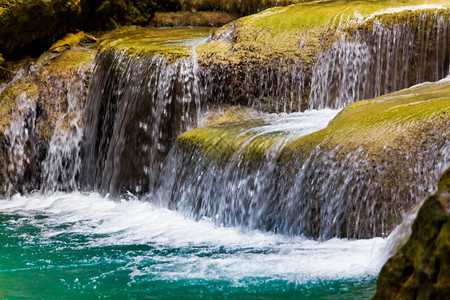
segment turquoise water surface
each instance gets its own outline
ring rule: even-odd
[[[168,298],[231,298],[260,299],[283,298],[310,299],[368,299],[375,293],[376,277],[384,260],[381,254],[387,240],[379,238],[368,240],[349,240],[335,239],[319,242],[299,237],[289,237],[257,231],[244,232],[236,228],[217,227],[207,218],[197,222],[185,218],[180,214],[136,199],[132,200],[113,201],[95,194],[72,193],[68,194],[17,196],[0,202],[0,298],[66,298],[70,299],[113,298],[155,299]]]

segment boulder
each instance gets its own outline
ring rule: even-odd
[[[439,183],[439,191],[426,199],[419,211],[417,217],[412,226],[412,234],[405,244],[386,262],[382,269],[377,282],[377,291],[373,299],[447,299],[450,294],[450,189],[446,184],[449,178],[449,168]]]

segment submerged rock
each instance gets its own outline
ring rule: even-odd
[[[378,279],[377,291],[373,299],[447,299],[450,294],[450,188],[444,183],[448,181],[448,169],[439,183],[440,191],[427,198],[420,209],[412,227],[412,234],[408,240],[386,263],[382,269]]]

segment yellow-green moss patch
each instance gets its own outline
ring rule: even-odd
[[[387,1],[389,0],[367,1],[331,0],[333,1],[317,1],[298,4],[285,7],[277,7],[268,9],[260,13],[241,18],[224,27],[217,35],[220,44],[216,41],[198,47],[199,57],[207,61],[213,59],[214,62],[223,63],[245,62],[249,60],[267,60],[279,57],[294,57],[305,63],[311,63],[318,52],[330,46],[340,36],[335,31],[342,28],[349,31],[367,29],[367,25],[361,25],[368,21],[369,26],[376,18],[386,24],[393,24],[389,22],[414,22],[408,17],[411,13],[411,9],[419,11],[433,7],[448,10],[450,6],[449,2],[444,0],[403,0]]]
[[[190,56],[192,51],[192,45],[187,42],[191,40],[209,37],[214,29],[208,28],[144,28],[135,26],[125,28],[106,35],[102,38],[101,48],[112,48],[124,51],[131,54],[138,54],[147,55],[158,54],[165,55],[174,59]]]
[[[74,46],[73,48],[62,53],[58,55],[48,53],[44,53],[38,61],[37,65],[42,68],[42,75],[44,76],[51,75],[68,76],[73,73],[87,65],[92,63],[96,55],[96,51],[88,48],[78,47],[80,46]]]
[[[320,144],[324,147],[331,149],[339,145],[354,149],[362,145],[370,151],[376,153],[380,152],[383,147],[395,147],[396,139],[401,136],[413,139],[417,137],[407,134],[410,130],[424,122],[435,120],[437,128],[450,122],[450,81],[438,83],[429,83],[396,92],[388,95],[373,99],[360,101],[346,107],[325,129],[301,138],[286,147],[286,154],[300,150],[308,152],[313,148]],[[448,129],[446,134],[450,135]]]
[[[221,12],[217,12],[213,11],[205,12],[206,11],[199,12],[181,11],[183,12],[178,12],[156,13],[154,18],[152,20],[152,25],[158,27],[162,27],[193,26],[208,26],[215,27],[224,25],[238,18],[238,15]]]
[[[404,145],[398,144],[401,137],[403,143],[414,143],[416,131],[420,129],[422,124],[429,123],[433,124],[436,130],[441,130],[447,135],[442,138],[450,138],[450,132],[447,128],[450,124],[450,82],[430,83],[404,90],[374,99],[360,101],[348,106],[337,115],[325,129],[293,140],[287,139],[288,133],[280,132],[258,135],[247,145],[245,144],[254,133],[251,129],[265,124],[265,120],[257,118],[239,122],[239,115],[234,122],[229,120],[225,123],[199,128],[185,132],[178,139],[179,145],[184,148],[191,148],[195,147],[214,159],[228,158],[238,151],[242,154],[241,158],[253,160],[262,159],[274,145],[285,145],[281,160],[288,160],[302,153],[310,153],[318,144],[324,149],[333,149],[338,146],[345,147],[349,151],[353,151],[360,147],[364,147],[368,151],[376,155],[381,154],[383,147],[400,148]]]
[[[0,95],[0,131],[2,132],[9,126],[11,122],[14,117],[14,113],[18,110],[18,103],[19,99],[23,96],[34,101],[38,101],[38,93],[39,91],[37,83],[26,81],[21,81],[5,89]]]

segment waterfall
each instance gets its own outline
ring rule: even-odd
[[[416,27],[412,21],[402,24],[384,25],[378,20],[373,21],[372,32],[368,34],[356,32],[350,38],[342,31],[340,41],[335,42],[330,49],[319,54],[317,61],[312,70],[311,85],[311,91],[309,97],[309,108],[321,109],[326,107],[341,108],[358,100],[373,98],[399,90],[426,81],[436,81],[445,77],[449,73],[450,57],[450,17],[440,14],[438,9],[434,12],[421,12],[418,17],[418,23]]]
[[[263,111],[282,112],[297,112],[305,109],[302,100],[305,90],[306,74],[304,66],[297,60],[280,58],[263,64],[249,61],[242,65],[227,66],[211,65],[200,69],[201,86],[204,91],[204,96],[202,101],[206,103],[228,103],[239,104],[256,108]]]
[[[4,85],[2,89],[7,101],[14,101],[14,112],[8,125],[4,132],[3,146],[7,155],[8,166],[3,169],[3,177],[6,182],[5,195],[11,195],[18,192],[23,193],[39,190],[43,192],[66,191],[77,190],[79,171],[81,164],[80,153],[80,143],[83,133],[81,128],[82,124],[81,113],[83,109],[91,67],[91,64],[82,64],[74,74],[71,69],[64,70],[68,74],[57,74],[41,66],[59,57],[45,56],[38,62],[29,64],[21,69],[8,84]],[[56,120],[53,125],[50,120]],[[11,100],[8,95],[13,95]]]
[[[83,189],[97,189],[102,192],[115,194],[130,192],[138,194],[148,191],[158,177],[163,160],[176,137],[182,132],[190,128],[196,123],[200,108],[197,72],[197,61],[194,57],[187,59],[181,59],[170,62],[166,57],[158,55],[148,56],[132,56],[125,52],[113,50],[107,50],[98,54],[97,61],[88,93],[88,100],[85,112],[85,135],[83,145],[83,155],[84,165],[82,179]]]
[[[385,25],[382,17],[373,19],[368,31],[358,30],[348,33],[349,27],[344,26],[337,31],[342,37],[319,53],[310,69],[298,58],[277,58],[262,64],[251,61],[237,65],[224,66],[197,61],[195,50],[188,57],[173,60],[161,54],[137,54],[112,48],[104,49],[97,54],[94,65],[85,66],[69,78],[44,76],[41,68],[34,65],[30,67],[27,75],[40,93],[24,91],[17,99],[17,109],[0,146],[7,148],[8,164],[2,175],[7,181],[6,193],[27,192],[38,189],[44,192],[84,190],[116,196],[129,193],[143,195],[148,199],[197,219],[211,218],[218,224],[320,238],[341,237],[359,238],[385,235],[392,230],[395,222],[404,213],[402,205],[410,206],[433,190],[438,177],[449,160],[449,154],[441,150],[449,147],[448,141],[435,132],[430,135],[432,140],[426,149],[413,149],[405,155],[404,165],[397,174],[398,166],[381,161],[372,161],[362,147],[349,155],[344,148],[325,149],[320,146],[311,152],[286,162],[283,153],[285,144],[300,135],[285,132],[286,128],[273,129],[270,134],[284,136],[277,145],[272,143],[261,159],[247,159],[251,149],[266,147],[263,133],[252,130],[242,133],[239,151],[217,163],[195,149],[186,150],[174,145],[179,134],[200,124],[199,119],[209,105],[226,103],[241,104],[264,111],[297,112],[315,108],[341,108],[355,101],[392,92],[425,80],[435,80],[443,77],[449,72],[449,17],[438,12],[418,12],[417,20],[389,26]],[[385,203],[379,197],[391,197],[389,208]],[[388,156],[392,149],[385,149],[382,155]],[[12,82],[21,81],[22,72]],[[44,77],[44,84],[35,83]],[[220,149],[208,149],[219,153]]]
[[[202,64],[199,74],[204,92],[204,103],[227,103],[247,105],[266,111],[275,112],[295,112],[307,109],[340,108],[359,100],[373,98],[415,85],[425,81],[436,81],[445,77],[450,69],[450,18],[446,9],[431,9],[419,11],[411,11],[407,20],[386,12],[352,22],[344,21],[336,27],[331,26],[328,33],[323,38],[314,59],[299,56],[264,59],[249,57],[246,61],[238,63],[232,61],[225,63],[218,63],[213,59]],[[214,40],[232,44],[235,27],[230,27],[214,38]],[[398,18],[398,23],[387,25],[385,21],[391,18]],[[306,42],[299,42],[299,49],[303,48]]]
[[[61,101],[61,97],[57,97],[59,103],[66,103],[67,107],[63,109],[56,123],[50,140],[46,157],[42,164],[42,189],[44,192],[67,191],[74,191],[78,189],[78,179],[80,175],[82,161],[80,155],[83,134],[82,125],[82,114],[86,92],[85,84],[90,68],[79,70],[76,75],[65,81],[53,80],[53,86],[56,91],[66,90],[64,97],[66,101]]]
[[[425,149],[410,149],[411,153],[405,157],[401,173],[396,162],[387,162],[373,161],[361,147],[354,154],[340,147],[329,152],[318,147],[303,160],[299,158],[295,161],[283,161],[282,150],[285,142],[289,141],[289,134],[278,144],[274,144],[260,162],[254,163],[244,155],[264,145],[264,140],[253,142],[255,135],[249,135],[230,160],[208,158],[208,153],[203,154],[194,147],[189,151],[182,149],[173,150],[168,157],[162,184],[157,199],[162,205],[182,212],[188,216],[198,219],[205,217],[210,218],[218,225],[239,226],[244,229],[261,229],[291,235],[303,235],[316,238],[327,239],[332,237],[353,238],[368,238],[376,236],[386,236],[397,225],[396,220],[401,219],[406,212],[401,208],[415,205],[417,199],[424,198],[436,189],[438,178],[446,168],[450,159],[450,144],[448,140],[438,142]],[[209,151],[223,153],[223,149],[211,145]],[[385,149],[384,156],[394,155],[390,149]],[[441,133],[436,133],[435,139],[439,140]],[[421,156],[420,161],[416,160],[416,156]],[[236,140],[244,136],[239,134]]]
[[[36,99],[29,98],[26,92],[22,92],[17,99],[17,110],[14,117],[9,126],[5,131],[5,138],[7,147],[9,162],[7,167],[5,177],[8,179],[5,191],[8,196],[16,190],[21,191],[34,187],[37,166],[35,162],[37,153],[35,141],[36,139]]]

